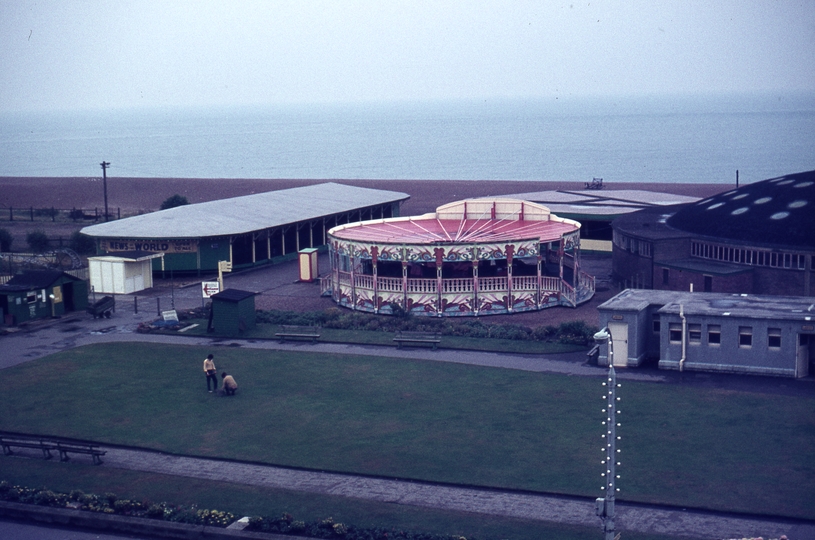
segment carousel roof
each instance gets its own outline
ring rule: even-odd
[[[581,227],[578,222],[552,215],[547,207],[526,201],[503,199],[473,199],[449,204],[438,208],[436,212],[420,216],[393,218],[353,223],[332,228],[328,233],[337,238],[350,241],[396,244],[474,243],[501,242],[535,238],[543,242],[559,240],[564,234],[576,231]]]

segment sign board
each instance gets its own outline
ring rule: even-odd
[[[198,251],[198,239],[186,238],[167,240],[135,240],[127,238],[103,238],[99,243],[99,248],[106,252],[114,254],[118,251],[145,251],[165,253],[194,253]]]
[[[218,281],[206,281],[201,283],[202,287],[202,292],[203,298],[208,298],[220,292],[220,286]]]

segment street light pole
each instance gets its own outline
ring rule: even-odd
[[[103,178],[104,200],[105,216],[104,216],[106,223],[108,220],[108,198],[107,193],[106,172],[106,168],[110,166],[110,163],[104,161],[100,163],[103,173]]]
[[[601,344],[607,343],[609,348],[608,356],[609,366],[607,380],[602,384],[608,388],[603,397],[606,401],[606,408],[602,411],[607,415],[602,424],[607,428],[603,437],[607,440],[602,450],[605,454],[605,459],[601,462],[605,469],[603,473],[605,497],[596,498],[596,512],[603,522],[604,540],[615,540],[615,497],[618,490],[616,486],[616,466],[620,464],[617,460],[617,453],[616,442],[619,438],[616,434],[616,428],[620,425],[615,417],[618,413],[615,403],[620,399],[616,397],[616,389],[620,386],[616,382],[616,374],[613,362],[613,338],[607,327],[593,335],[596,343]]]

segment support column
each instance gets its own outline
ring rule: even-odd
[[[402,281],[403,303],[403,308],[407,314],[408,311],[408,262],[406,259],[406,254],[403,248],[402,253]]]
[[[542,279],[543,275],[542,270],[542,259],[541,248],[538,244],[537,265],[537,300],[536,298],[537,309],[541,309],[542,305],[542,296],[543,298],[542,289],[543,291],[542,283]]]
[[[443,248],[435,248],[434,251],[436,262],[437,295],[437,316],[442,316],[443,312],[442,296],[443,294],[442,273],[442,269],[444,250]]]
[[[507,258],[507,309],[509,313],[512,313],[514,304],[513,295],[513,271],[512,273],[514,250],[514,245],[506,245],[505,250]]]
[[[373,245],[371,249],[372,263],[373,285],[373,290],[374,312],[378,314],[379,312],[380,304],[378,292],[378,272],[377,268],[378,256],[378,247]]]
[[[473,311],[475,315],[478,315],[479,309],[479,293],[478,254],[478,248],[474,246],[473,251],[473,265],[472,269],[473,279],[473,294],[472,298],[473,306]]]

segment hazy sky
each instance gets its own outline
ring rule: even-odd
[[[177,0],[37,1],[1,0],[0,5],[0,110],[95,108],[174,105],[271,104],[345,101],[508,98],[681,93],[815,90],[815,3],[811,0],[546,1],[307,1],[181,1]]]

